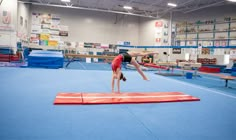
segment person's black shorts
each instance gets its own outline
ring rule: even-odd
[[[132,57],[127,53],[122,53],[123,57],[123,62],[129,62],[130,63],[132,59]]]

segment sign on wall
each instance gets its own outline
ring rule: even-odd
[[[60,36],[68,36],[68,26],[64,26],[60,25],[60,17],[57,15],[50,14],[46,13],[42,14],[43,13],[32,13],[32,19],[31,34],[31,38],[30,42],[37,45],[54,46],[59,46],[59,42],[61,41]]]
[[[181,48],[173,48],[172,50],[172,54],[181,54]]]

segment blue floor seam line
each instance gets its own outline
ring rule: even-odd
[[[201,86],[188,83],[173,79],[167,78],[163,76],[155,75],[154,73],[154,75],[162,78],[163,79],[164,79],[177,82],[182,84],[191,86],[197,88],[210,91],[214,93],[218,93],[217,94],[225,96],[236,99],[236,96],[230,95],[229,95],[226,93],[222,91],[212,90]]]
[[[82,67],[85,71],[86,69],[86,67],[80,62],[78,62]]]
[[[128,107],[129,106],[124,105],[124,109],[125,109],[138,121],[148,132],[152,135],[154,139],[159,140],[157,136],[153,134],[153,133],[143,122],[139,119],[138,118]]]

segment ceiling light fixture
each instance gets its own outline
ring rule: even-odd
[[[132,7],[128,6],[123,6],[124,9],[128,9],[129,10],[134,9]]]
[[[236,0],[228,0],[226,1],[232,2],[236,2]]]
[[[60,0],[63,2],[70,2],[70,0]]]
[[[177,4],[172,3],[168,3],[167,5],[173,7],[177,7]]]

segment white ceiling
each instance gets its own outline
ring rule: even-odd
[[[175,11],[186,13],[192,12],[198,10],[205,8],[216,6],[218,6],[228,4],[233,4],[224,0],[73,0],[69,3],[61,2],[61,0],[19,0],[17,1],[31,3],[37,5],[44,5],[58,7],[64,7],[80,9],[91,10],[109,12],[125,14],[129,14],[139,16],[152,17],[156,18],[161,17],[170,12],[177,12]],[[172,7],[167,6],[168,1],[169,2],[176,3],[178,6],[174,8]],[[127,10],[122,7],[126,5],[133,7],[133,9],[131,10]]]

